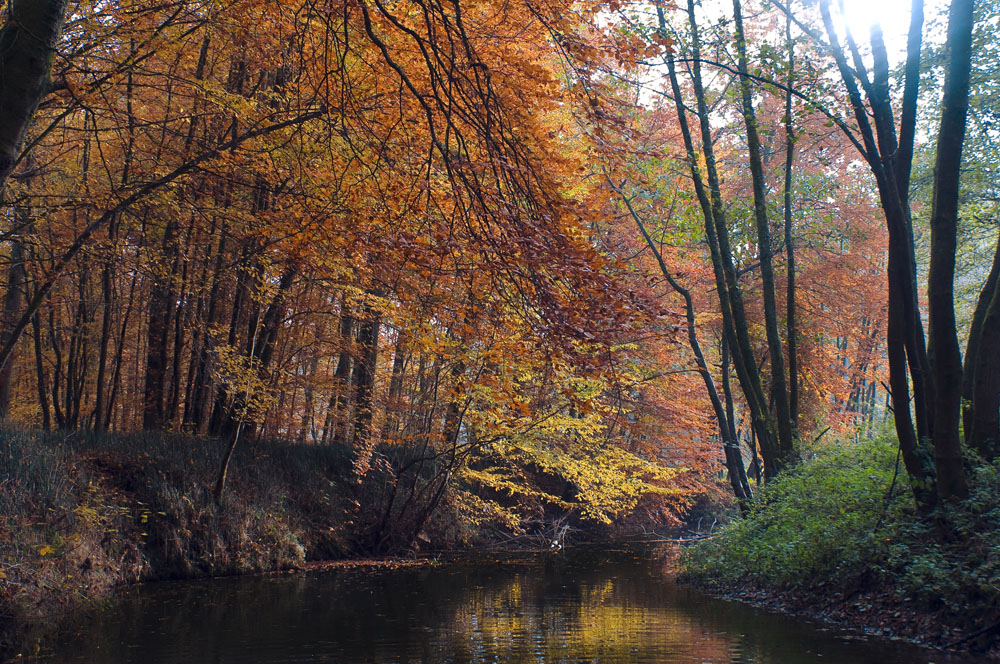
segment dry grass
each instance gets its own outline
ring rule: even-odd
[[[328,559],[346,556],[350,547],[345,515],[350,459],[343,449],[274,443],[241,448],[230,470],[231,482],[221,504],[214,503],[210,491],[223,449],[219,441],[161,434],[118,436],[0,430],[0,654],[23,648],[35,625],[68,616],[80,606],[102,601],[115,587],[143,580],[248,573],[300,567],[309,559]]]

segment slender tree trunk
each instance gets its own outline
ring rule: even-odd
[[[392,368],[387,398],[385,422],[382,431],[382,440],[387,442],[391,438],[399,433],[400,415],[403,407],[402,398],[404,375],[409,353],[408,341],[406,333],[400,329],[394,351]]]
[[[105,416],[108,389],[106,384],[108,349],[112,333],[115,258],[118,250],[117,244],[118,228],[121,215],[117,215],[108,222],[108,254],[103,263],[102,272],[102,328],[99,351],[99,360],[94,417],[94,429],[98,431],[106,430],[109,424],[110,418]],[[135,143],[135,115],[133,111],[134,84],[133,73],[128,71],[126,87],[126,110],[128,138],[122,167],[121,186],[126,187],[130,179]]]
[[[962,364],[957,336],[954,309],[954,280],[961,159],[966,129],[972,52],[973,0],[953,0],[950,7],[947,45],[948,59],[942,105],[942,116],[938,135],[931,220],[931,244],[928,280],[929,328],[929,355],[934,383],[933,438],[938,493],[942,499],[950,501],[967,497],[968,483],[963,464],[959,429],[962,376]]]
[[[45,432],[51,430],[51,420],[50,407],[48,397],[48,389],[41,345],[41,328],[38,312],[31,319],[35,360],[38,398],[42,416],[42,427]]]
[[[149,305],[149,317],[147,326],[146,363],[143,409],[143,429],[148,430],[162,429],[165,423],[165,389],[169,334],[174,288],[172,272],[161,271],[162,268],[155,268],[151,287]],[[167,222],[162,243],[163,253],[169,264],[176,251],[176,222],[172,219]]]
[[[314,381],[318,370],[319,362],[319,356],[314,354],[309,358],[307,371],[305,376],[306,380],[305,392],[304,396],[305,402],[298,438],[299,443],[305,443],[311,435],[315,439],[314,412],[315,407],[314,394]]]
[[[793,95],[795,58],[794,45],[791,34],[791,13],[786,16],[785,36],[788,50],[788,64],[787,89],[785,99],[785,123],[786,145],[784,171],[783,203],[784,215],[784,239],[787,262],[786,309],[786,339],[788,359],[789,393],[789,414],[794,439],[798,437],[799,396],[798,347],[796,320],[796,272],[794,240],[792,231],[793,213],[792,197],[794,152],[796,138],[793,121]],[[791,0],[789,0],[789,11],[791,7]]]
[[[356,393],[356,403],[353,440],[354,448],[359,449],[371,443],[370,436],[374,408],[373,403],[374,385],[377,363],[377,354],[381,320],[380,313],[366,304],[358,333],[359,357],[354,370],[354,382]]]
[[[186,339],[186,326],[193,312],[188,291],[188,284],[190,264],[185,252],[178,250],[173,270],[174,276],[179,276],[179,282],[175,293],[173,343],[171,366],[172,370],[168,403],[165,415],[166,421],[179,423],[179,411],[181,397],[182,369],[183,365],[182,361]],[[193,237],[194,227],[194,216],[192,216],[187,233],[187,242],[189,246]]]
[[[347,310],[346,296],[342,304],[340,338],[342,345],[334,382],[334,391],[331,397],[331,406],[329,410],[333,415],[332,429],[330,435],[331,442],[336,445],[342,445],[346,443],[347,413],[349,407],[352,388],[351,378],[353,374],[352,367],[353,360],[352,355],[353,345],[354,320]]]
[[[237,269],[235,288],[230,316],[227,340],[227,346],[231,349],[236,349],[239,337],[240,322],[247,308],[246,302],[250,297],[248,279],[245,269]],[[227,414],[227,406],[228,394],[224,385],[218,385],[216,391],[208,426],[208,430],[215,435],[225,435],[224,427],[230,420]],[[250,252],[245,246],[241,253],[240,265],[244,264]],[[248,344],[252,344],[255,330],[251,329]]]
[[[134,306],[138,275],[133,274],[130,284],[128,301],[125,311],[122,316],[122,320],[117,340],[113,369],[106,411],[104,418],[104,430],[110,429],[112,425],[116,399],[121,383],[121,375],[125,357],[124,354],[126,335],[129,328],[129,323]]]
[[[27,273],[25,267],[26,254],[23,243],[23,239],[19,237],[12,237],[11,244],[10,265],[8,269],[8,276],[3,305],[3,327],[0,331],[0,345],[7,344],[7,337],[21,315],[21,311],[24,305],[24,294],[27,283]],[[0,368],[0,420],[6,420],[9,413],[14,370],[13,362],[9,362],[4,366]]]
[[[60,385],[62,378],[63,360],[62,345],[60,340],[57,336],[56,329],[55,312],[53,307],[49,307],[48,324],[49,340],[55,359],[52,378],[51,393],[51,397],[54,417],[57,428],[62,429],[66,426],[59,394]]]
[[[227,225],[222,223],[208,297],[207,314],[201,333],[201,346],[199,351],[194,381],[194,403],[185,410],[185,421],[190,423],[196,431],[203,434],[207,432],[211,413],[213,391],[210,368],[214,346],[211,328],[218,322],[221,279],[227,238]],[[190,411],[190,420],[187,418]]]
[[[770,228],[767,209],[766,186],[756,114],[753,104],[751,83],[749,77],[741,1],[733,0],[742,101],[742,110],[747,137],[748,156],[754,196],[754,212],[758,243],[758,257],[761,275],[761,286],[764,305],[765,326],[771,373],[771,390],[777,421],[779,465],[790,462],[794,454],[793,428],[789,400],[782,343],[778,328],[775,281],[773,264]]]
[[[102,323],[98,354],[98,367],[94,416],[94,430],[103,431],[106,425],[105,412],[107,408],[107,376],[108,356],[113,324],[113,282],[114,260],[116,250],[115,233],[116,224],[112,222],[109,226],[109,252],[104,261],[101,276],[102,300]]]

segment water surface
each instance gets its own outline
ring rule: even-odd
[[[862,640],[787,617],[708,597],[672,583],[661,561],[641,550],[567,550],[553,554],[532,554],[503,559],[464,559],[440,565],[389,570],[345,569],[320,573],[151,584],[133,588],[110,608],[91,618],[52,656],[55,661],[95,664],[286,664],[302,662],[345,663],[508,664],[521,663],[794,664],[820,662],[828,664],[964,664],[975,660],[946,657],[905,644]]]

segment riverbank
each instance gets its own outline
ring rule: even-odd
[[[989,658],[1000,657],[1000,469],[981,465],[974,473],[971,499],[947,515],[955,533],[949,538],[940,537],[937,524],[916,518],[907,482],[897,471],[896,450],[889,439],[848,444],[829,444],[809,451],[806,461],[759,492],[749,516],[726,525],[710,539],[688,547],[681,558],[683,580],[715,595],[888,638],[902,638],[937,648],[968,650]]]
[[[36,652],[80,611],[107,602],[119,588],[145,581],[201,578],[355,566],[396,568],[420,563],[421,550],[451,550],[473,546],[547,547],[571,525],[567,520],[538,522],[545,534],[515,536],[499,527],[472,527],[447,492],[416,537],[403,546],[374,548],[372,534],[407,529],[410,522],[398,519],[386,526],[380,484],[359,482],[353,453],[347,447],[306,445],[273,441],[240,445],[230,465],[227,488],[220,501],[215,500],[212,489],[226,445],[218,439],[147,433],[128,435],[0,430],[0,657]]]
[[[234,460],[228,490],[217,504],[209,488],[223,451],[221,441],[150,434],[127,436],[1,431],[0,440],[0,570],[0,655],[38,648],[39,625],[59,623],[79,608],[103,602],[115,588],[142,581],[252,573],[301,567],[310,559],[337,559],[349,554],[344,529],[351,513],[347,487],[352,462],[345,450],[333,447],[277,445],[242,449]]]

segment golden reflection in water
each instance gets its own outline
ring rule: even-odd
[[[534,575],[516,574],[500,586],[483,586],[468,590],[456,606],[447,626],[440,634],[447,643],[436,644],[460,656],[455,661],[476,662],[496,661],[495,655],[506,653],[505,662],[599,662],[606,663],[636,661],[657,662],[729,662],[741,649],[729,633],[709,631],[691,621],[689,614],[671,603],[649,603],[649,597],[635,597],[633,580],[606,578],[592,584],[585,581],[562,586],[552,598],[551,590]]]
[[[76,636],[52,647],[50,662],[85,664],[469,664],[847,664],[920,664],[930,661],[926,652],[903,644],[847,640],[799,621],[706,597],[672,583],[659,560],[634,551],[565,551],[552,555],[465,559],[432,567],[381,571],[360,569],[329,573],[158,584],[131,589],[111,608],[80,622]],[[935,653],[932,662],[966,664],[975,659],[947,658]]]

